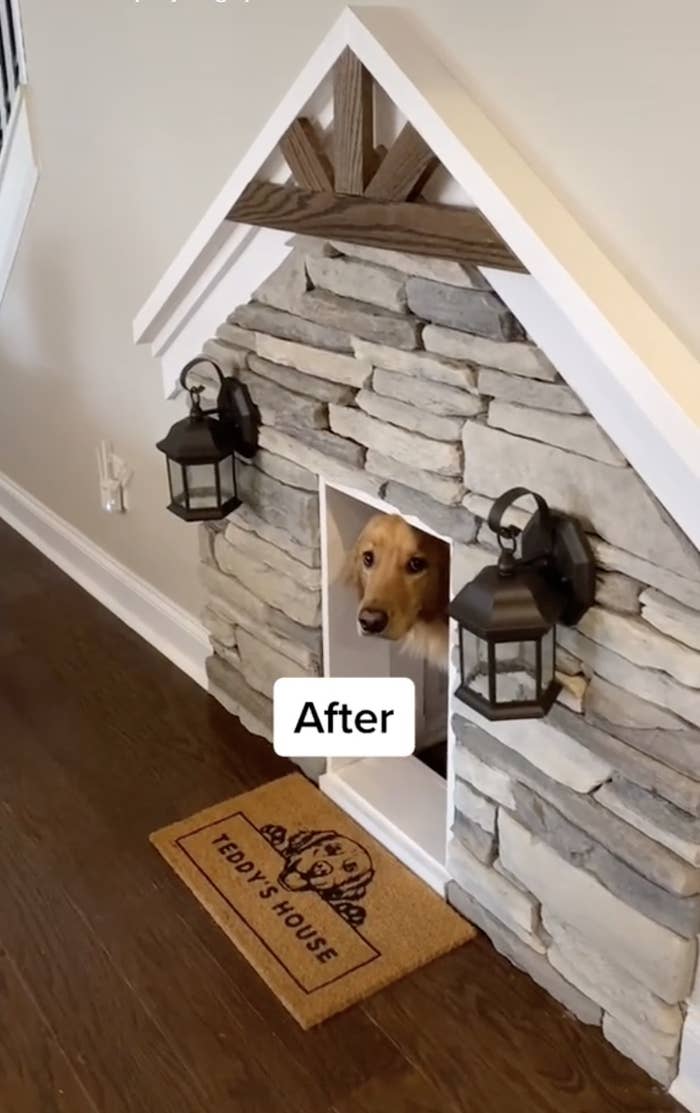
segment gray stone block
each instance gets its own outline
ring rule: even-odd
[[[564,979],[549,963],[546,956],[532,949],[480,905],[454,881],[449,881],[447,888],[448,902],[467,919],[482,930],[489,938],[496,949],[517,967],[529,975],[532,979],[583,1023],[594,1025],[600,1024],[602,1016],[601,1008]]]
[[[369,361],[375,367],[402,374],[421,380],[429,380],[458,389],[476,391],[476,375],[469,364],[445,359],[437,355],[419,350],[407,351],[354,338],[352,342],[356,357]]]
[[[202,522],[197,525],[197,531],[199,558],[202,563],[209,564],[214,563],[213,550],[213,541],[215,534],[210,528],[208,523]]]
[[[239,556],[247,557],[277,570],[297,583],[312,591],[319,591],[321,587],[321,573],[319,568],[310,568],[297,560],[286,552],[250,531],[241,528],[232,520],[228,524],[222,540],[221,534],[216,543],[216,556],[221,566],[223,562],[232,564],[234,576],[236,572],[236,561]],[[233,554],[223,550],[227,544],[233,549]]]
[[[203,584],[211,593],[208,605],[211,610],[236,629],[242,627],[278,652],[293,660],[306,670],[312,672],[318,669],[322,650],[321,629],[305,627],[297,623],[282,612],[259,601],[236,580],[214,569],[207,568]]]
[[[260,735],[270,741],[272,740],[272,701],[251,688],[241,673],[216,654],[207,659],[206,667],[210,693],[232,714],[239,718],[243,724],[251,733]]]
[[[496,829],[497,807],[493,802],[474,790],[473,786],[456,777],[455,786],[455,807],[462,816],[491,835],[495,835]]]
[[[700,688],[700,654],[675,640],[660,633],[646,622],[638,617],[618,614],[596,606],[589,609],[578,624],[579,631],[597,643],[617,653],[638,666],[650,669],[660,669],[676,679],[679,683],[695,689]],[[696,696],[700,706],[700,691]]]
[[[618,778],[601,787],[595,794],[596,800],[621,818],[670,850],[695,867],[700,866],[700,819],[689,815],[662,798],[622,778]]]
[[[413,349],[417,347],[420,336],[420,323],[409,317],[380,310],[363,302],[337,296],[323,291],[315,290],[303,296],[302,315],[317,323],[346,331],[349,335],[403,349]]]
[[[461,479],[442,476],[426,470],[422,470],[419,466],[411,466],[400,462],[380,452],[370,448],[367,452],[366,465],[367,472],[385,479],[396,480],[409,486],[439,502],[451,507],[459,505],[464,494],[464,486]]]
[[[254,351],[256,341],[255,334],[249,330],[230,323],[232,318],[229,318],[229,323],[222,324],[216,331],[216,338],[226,343],[243,348],[249,351]]]
[[[462,423],[466,417],[473,417],[485,411],[486,405],[479,396],[460,389],[430,380],[410,376],[397,372],[388,371],[380,368],[375,370],[372,380],[373,389],[379,394],[417,406],[434,415],[462,417]]]
[[[265,425],[288,425],[297,426],[301,429],[328,429],[328,408],[324,402],[316,402],[315,398],[310,398],[303,394],[295,394],[281,386],[249,371],[241,371],[238,376],[241,383],[245,383]]]
[[[431,325],[424,328],[422,340],[427,350],[454,360],[463,360],[470,363],[544,381],[556,381],[559,377],[556,370],[544,354],[533,344],[493,340],[438,326]]]
[[[430,530],[449,538],[467,544],[474,540],[476,533],[476,521],[471,513],[460,507],[447,507],[426,495],[415,490],[401,483],[389,481],[384,492],[384,499],[401,513],[414,515]]]
[[[203,609],[201,617],[202,622],[205,628],[213,639],[227,648],[233,648],[236,644],[236,638],[234,625],[226,619],[221,617],[215,610],[208,606]]]
[[[610,1014],[605,1014],[603,1021],[603,1032],[607,1040],[622,1054],[633,1061],[643,1070],[663,1086],[668,1087],[677,1075],[677,1056],[669,1058],[659,1055],[655,1050],[640,1042],[639,1033],[630,1033],[623,1024]]]
[[[516,803],[513,795],[514,783],[511,777],[503,771],[484,761],[464,747],[456,747],[454,754],[454,764],[455,774],[457,778],[486,797],[506,807],[513,808]]]
[[[564,977],[627,1026],[645,1032],[644,1038],[666,1054],[674,1054],[677,1048],[683,1021],[683,1014],[680,1006],[667,1004],[640,983],[623,968],[590,946],[582,936],[571,926],[544,911],[544,924],[552,940],[548,953],[549,961]]]
[[[477,545],[471,545],[454,544],[452,552],[452,563],[451,576],[454,590],[458,590],[467,583],[474,579],[483,568],[494,563],[494,552]]]
[[[350,387],[278,364],[262,358],[250,353],[248,360],[250,370],[278,385],[299,394],[307,395],[321,402],[341,404],[351,404],[355,396],[355,390]]]
[[[471,333],[475,335],[498,340],[522,340],[524,332],[518,321],[495,293],[487,291],[462,289],[420,278],[410,278],[405,285],[409,308],[417,316],[432,323]]]
[[[636,829],[612,814],[589,796],[577,793],[549,777],[519,753],[502,744],[488,733],[456,713],[451,720],[458,743],[485,763],[491,764],[536,793],[572,823],[629,865],[633,870],[668,892],[684,897],[700,893],[700,872]],[[578,717],[557,706],[549,714],[557,716]]]
[[[250,333],[262,333],[319,348],[347,352],[352,349],[348,335],[336,329],[320,326],[293,314],[265,305],[252,302],[237,309],[229,320],[233,323],[244,327]],[[253,337],[252,349],[256,347],[256,338]]]
[[[638,614],[640,610],[640,604],[639,597],[642,585],[638,582],[620,573],[608,572],[598,572],[596,579],[596,603],[600,606],[624,613],[633,614]]]
[[[271,525],[253,511],[251,507],[244,504],[230,516],[229,521],[234,521],[238,527],[251,531],[287,552],[295,559],[312,568],[320,568],[320,549],[318,544],[309,546],[297,543],[288,531]]]
[[[286,258],[252,295],[254,301],[294,314],[299,314],[302,298],[309,285],[306,272],[305,249],[301,247],[292,250]]]
[[[497,393],[489,409],[488,424],[512,433],[540,441],[611,465],[626,466],[625,459],[592,417],[575,415],[584,411],[577,409],[573,413],[558,406],[562,397],[560,385],[518,379],[512,375],[505,377],[520,384],[518,390],[513,391],[512,381],[509,386],[511,401],[499,401],[505,395]],[[482,393],[489,394],[489,390],[481,390],[486,376],[501,373],[481,371],[479,375],[479,388]],[[563,401],[568,408],[574,404],[568,394],[564,394]],[[548,408],[532,409],[534,405],[548,403]],[[535,401],[544,391],[546,403]],[[525,394],[531,401],[523,402]],[[533,393],[532,387],[539,388]]]
[[[695,610],[700,610],[700,580],[694,581],[669,571],[610,544],[597,537],[591,537],[590,540],[597,566],[607,570],[623,572],[641,583],[651,585],[663,593]]]
[[[313,472],[291,460],[285,458],[259,446],[253,465],[266,474],[286,484],[303,490],[312,491],[318,491],[318,478]]]
[[[321,632],[319,627],[308,627],[298,623],[280,610],[258,599],[241,583],[234,577],[223,573],[217,568],[206,566],[199,569],[203,585],[209,594],[209,606],[236,627],[242,626],[262,639],[266,638],[271,646],[309,668],[321,658]]]
[[[248,353],[244,348],[232,345],[218,339],[210,339],[205,342],[202,349],[203,354],[214,360],[225,375],[234,375],[246,366]],[[208,369],[205,363],[192,372],[192,379],[198,381],[203,385],[211,387],[214,391],[218,392],[220,382],[213,368]]]
[[[272,698],[274,682],[281,677],[293,677],[300,678],[311,677],[317,674],[315,670],[307,670],[291,659],[278,652],[246,630],[241,628],[237,630],[237,643],[240,656],[240,670],[249,686],[268,697]]]
[[[492,864],[496,855],[496,842],[495,835],[484,830],[479,824],[474,822],[457,810],[454,817],[452,832],[455,838],[472,854],[482,863],[488,866]]]
[[[577,868],[584,869],[598,879],[609,891],[646,916],[686,938],[694,938],[700,929],[700,896],[679,897],[660,887],[632,868],[589,833],[572,823],[559,811],[523,785],[516,785],[514,791],[516,802],[514,813],[525,827]],[[602,831],[601,838],[607,838],[609,824],[601,824]]]
[[[579,659],[561,646],[557,646],[556,661],[557,673],[571,676],[575,676],[583,672],[583,666]]]
[[[700,731],[669,711],[612,684],[598,676],[593,676],[584,699],[585,718],[593,725],[653,758],[694,779],[700,780]]]
[[[338,257],[333,258],[317,257],[307,259],[307,272],[314,286],[333,294],[396,312],[403,312],[406,307],[405,275],[393,269]]]
[[[259,434],[259,443],[280,455],[300,462],[319,476],[376,496],[380,495],[385,481],[373,477],[361,469],[365,453],[363,448],[332,433],[327,434],[323,447],[326,451],[318,448],[309,438],[310,431],[304,431],[301,437],[282,429],[263,427]],[[347,457],[358,460],[359,465],[342,461]]]
[[[258,599],[279,610],[301,625],[313,627],[320,623],[321,611],[320,591],[308,588],[281,571],[261,561],[243,553],[240,548],[234,547],[221,533],[215,540],[215,554],[218,565],[225,574],[233,576]]]
[[[700,727],[700,700],[697,689],[688,688],[660,670],[643,668],[585,636],[578,629],[559,626],[558,638],[563,645],[577,656],[595,673],[612,684],[670,711],[695,725]],[[682,807],[686,806],[674,796],[666,796]],[[695,810],[687,806],[686,810]]]
[[[535,411],[532,424],[537,429],[538,414],[542,411],[552,411],[560,416],[585,414],[586,410],[583,404],[568,386],[562,383],[547,383],[525,378],[491,369],[483,369],[478,372],[477,381],[478,392],[482,395],[516,404],[521,407],[533,407]],[[496,420],[488,422],[492,425],[501,424]],[[526,419],[516,423],[522,425],[527,423]],[[523,431],[516,430],[525,436],[530,435]],[[544,437],[534,437],[538,440],[545,440]],[[496,418],[500,413],[496,407]]]
[[[272,362],[283,365],[318,378],[324,378],[358,390],[370,380],[372,369],[371,364],[352,356],[322,349],[258,333],[256,343],[256,351],[257,355]]]
[[[700,556],[671,521],[632,469],[613,467],[470,421],[466,423],[463,437],[465,450],[465,484],[468,489],[495,498],[511,486],[523,486],[540,492],[553,508],[567,511],[613,544],[620,544],[644,558],[683,575],[700,577]]]
[[[510,816],[505,810],[499,812],[499,853],[504,866],[535,894],[545,909],[567,923],[575,923],[577,932],[597,951],[619,965],[668,1004],[675,1004],[687,997],[693,982],[697,952],[696,939],[685,939],[631,907],[608,890],[591,874],[572,865]]]
[[[464,288],[490,289],[490,285],[477,268],[453,261],[368,246],[332,241],[331,246],[343,255],[395,269],[411,276],[420,277]]]
[[[378,419],[437,440],[461,444],[461,433],[464,422],[464,418],[438,416],[415,406],[376,393],[370,390],[364,389],[357,394],[356,405],[365,412]]]
[[[590,741],[585,729],[576,733],[572,728],[578,718],[554,707],[545,718],[522,720],[515,719],[489,722],[475,712],[465,709],[464,716],[484,730],[487,734],[515,751],[554,780],[582,794],[590,792],[612,776],[614,765],[591,750]],[[560,714],[568,715],[561,723]]]
[[[404,464],[449,477],[460,476],[462,469],[462,454],[460,446],[433,440],[375,419],[356,409],[330,405],[329,410],[329,423],[332,431],[382,453]]]
[[[286,531],[298,544],[315,548],[319,542],[318,496],[311,492],[302,491],[281,483],[252,466],[238,462],[237,471],[239,495],[248,506],[271,526]]]
[[[364,448],[348,439],[326,430],[306,430],[286,429],[282,424],[279,428],[280,435],[285,434],[296,442],[299,454],[295,459],[305,467],[302,457],[305,446],[311,448],[352,468],[361,468],[365,458]]]
[[[642,613],[644,619],[658,630],[695,650],[700,650],[700,610],[688,608],[658,591],[648,588],[641,597]]]
[[[493,915],[503,922],[523,941],[543,954],[546,948],[538,936],[539,918],[538,902],[524,889],[515,885],[495,870],[484,865],[457,840],[453,839],[448,842],[446,867],[451,877]]]

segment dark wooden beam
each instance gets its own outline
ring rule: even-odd
[[[404,201],[410,199],[416,190],[438,166],[438,160],[428,145],[410,123],[406,123],[365,190],[365,196],[379,200],[394,201]]]
[[[524,267],[478,210],[426,203],[390,202],[367,198],[316,192],[270,183],[252,181],[227,215],[230,221],[425,255],[440,257],[468,263],[522,272]]]
[[[333,175],[331,166],[323,151],[310,120],[300,116],[290,127],[280,142],[280,148],[298,185],[306,189],[333,192]]]
[[[362,194],[367,183],[374,151],[373,142],[373,84],[371,76],[350,49],[346,48],[336,63],[334,71],[334,153],[335,187],[339,193]]]

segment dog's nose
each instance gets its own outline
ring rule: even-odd
[[[381,610],[367,609],[362,609],[359,614],[359,624],[364,634],[379,634],[386,628],[388,621],[388,616],[386,612]]]

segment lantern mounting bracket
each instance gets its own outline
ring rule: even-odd
[[[560,621],[567,625],[575,625],[594,602],[595,592],[595,567],[593,555],[584,531],[577,520],[557,511],[551,510],[542,496],[523,487],[516,487],[507,491],[494,502],[488,520],[489,527],[496,532],[501,549],[508,551],[504,541],[511,541],[519,535],[520,547],[520,563],[538,568],[556,587],[562,588],[565,602]],[[532,496],[538,506],[523,531],[514,526],[501,524],[503,514],[512,503],[527,495]]]
[[[224,375],[222,369],[211,357],[199,356],[188,362],[182,370],[179,377],[180,385],[190,394],[193,412],[199,412],[205,415],[217,415],[224,426],[230,430],[231,438],[237,453],[247,459],[251,459],[255,456],[258,446],[258,431],[260,423],[259,411],[253,402],[247,387],[238,379]],[[215,369],[220,383],[216,406],[202,410],[199,397],[205,388],[200,385],[188,386],[187,379],[192,368],[206,362]]]

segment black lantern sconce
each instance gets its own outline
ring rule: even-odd
[[[166,455],[171,499],[168,510],[187,521],[223,519],[240,505],[236,472],[236,453],[250,460],[257,451],[259,414],[245,385],[236,379],[224,376],[218,364],[206,357],[199,357],[187,363],[180,376],[180,385],[190,393],[191,407],[189,416],[176,423],[156,447]],[[194,367],[207,362],[216,370],[220,383],[216,408],[202,409],[200,396],[205,388],[201,385],[187,386],[187,375]]]
[[[550,509],[542,496],[519,487],[508,490],[494,502],[487,523],[496,534],[500,550],[498,564],[484,568],[450,603],[449,614],[459,625],[461,683],[455,695],[489,720],[543,717],[549,711],[561,687],[556,680],[556,623],[576,624],[595,599],[595,570],[593,556],[583,530],[576,520]],[[504,512],[513,502],[526,495],[532,495],[538,507],[523,531],[500,523]],[[520,538],[520,556],[515,555]]]

